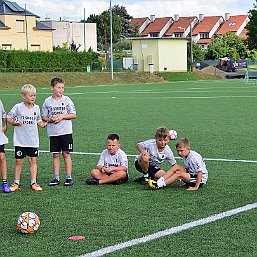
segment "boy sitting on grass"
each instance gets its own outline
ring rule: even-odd
[[[185,167],[179,166],[180,165],[174,166],[169,170],[161,177],[157,181],[149,180],[147,182],[149,186],[153,189],[158,189],[166,186],[173,183],[177,180],[183,180],[187,186],[187,190],[198,190],[202,186],[206,184],[208,179],[208,172],[204,161],[201,155],[194,151],[190,149],[190,142],[185,138],[181,138],[176,144],[176,148],[179,155],[183,160]]]
[[[119,136],[116,134],[110,134],[107,138],[107,145],[106,149],[102,151],[101,155],[96,168],[91,171],[92,178],[86,180],[86,183],[90,185],[96,185],[112,183],[115,184],[120,184],[124,183],[128,181],[128,161],[127,156],[124,151],[120,149]]]
[[[169,130],[165,127],[157,128],[155,135],[155,139],[150,139],[136,144],[136,148],[140,154],[136,157],[135,162],[135,168],[141,173],[143,173],[143,176],[135,180],[136,182],[140,182],[141,184],[145,184],[145,179],[153,179],[157,180],[158,179],[165,174],[165,171],[160,168],[160,164],[167,160],[171,166],[177,167],[176,161],[172,151],[168,144],[170,140],[170,135]]]

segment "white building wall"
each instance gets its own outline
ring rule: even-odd
[[[80,46],[77,51],[84,51],[84,50],[88,51],[89,48],[96,52],[97,50],[97,42],[96,23],[86,23],[85,30],[86,40],[86,50],[84,47],[84,23],[67,21],[42,21],[44,24],[54,29],[53,34],[53,46],[58,47],[58,46],[63,47],[66,45],[69,47],[72,43],[73,41],[76,45],[77,48],[80,44]]]

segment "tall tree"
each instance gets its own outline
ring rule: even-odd
[[[247,40],[249,49],[253,49],[257,50],[257,0],[256,3],[254,5],[254,9],[250,10],[249,13],[250,20],[246,27],[246,28],[248,31],[247,36],[248,34],[248,36]]]
[[[87,22],[93,22],[97,24],[97,34],[98,46],[98,50],[105,50],[106,54],[108,52],[110,41],[110,12],[107,10],[98,15],[90,15],[86,21]],[[114,13],[113,12],[112,19],[112,24],[113,24],[112,28],[113,32],[113,43],[117,42],[120,38],[121,37],[121,33],[120,18]]]
[[[131,28],[130,24],[132,17],[133,16],[129,15],[127,11],[125,6],[114,5],[112,8],[113,13],[115,13],[120,19],[121,33],[121,37],[126,38],[130,37],[132,32],[132,28]]]

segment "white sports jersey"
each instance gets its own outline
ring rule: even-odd
[[[1,127],[0,134],[0,145],[3,145],[8,143],[8,139],[4,133],[3,134],[2,127],[2,119],[7,117],[2,103],[0,99],[0,129]]]
[[[148,151],[148,152],[150,156],[149,164],[154,167],[158,169],[160,164],[165,160],[167,160],[172,166],[176,164],[176,161],[174,157],[173,153],[171,149],[168,145],[166,145],[163,151],[159,152],[156,141],[155,139],[150,139],[139,143],[141,146],[143,148]],[[137,160],[139,156],[137,156],[135,160]]]
[[[201,155],[196,152],[192,150],[191,149],[189,154],[186,158],[182,158],[184,162],[185,166],[189,173],[193,175],[197,175],[199,171],[201,171],[203,172],[202,179],[202,183],[206,183],[208,179],[208,173],[204,160]]]
[[[106,149],[102,151],[100,158],[98,162],[97,166],[108,167],[116,167],[123,166],[127,168],[127,174],[128,172],[128,161],[127,156],[123,150],[119,149],[117,151],[115,155],[111,155],[108,151],[107,149]]]
[[[40,109],[38,105],[34,104],[33,108],[29,109],[27,108],[23,102],[15,105],[8,114],[8,118],[21,122],[23,124],[20,126],[14,126],[13,142],[14,146],[29,147],[39,148],[39,139],[37,123],[41,121],[42,121],[40,113]]]
[[[60,100],[56,100],[51,96],[45,99],[45,100],[42,107],[42,117],[46,116],[46,117],[50,118],[61,115],[68,114],[75,114],[76,112],[74,104],[71,99],[67,96],[63,95]],[[69,134],[72,134],[72,121],[70,120],[62,120],[58,123],[48,123],[47,128],[47,132],[48,136],[57,136]]]

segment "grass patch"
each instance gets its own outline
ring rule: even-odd
[[[164,78],[164,80],[172,82],[173,81],[188,81],[205,80],[215,80],[222,79],[219,77],[214,75],[201,72],[171,72],[167,73],[161,72],[163,73],[159,73],[159,77],[160,76]]]
[[[197,72],[186,72],[180,73],[176,72],[172,73],[152,73],[154,74],[140,72],[128,71],[126,72],[120,72],[114,73],[114,80],[111,79],[110,73],[104,72],[93,72],[89,73],[83,72],[51,72],[29,73],[0,73],[0,89],[12,89],[19,88],[23,85],[28,83],[33,85],[37,88],[48,87],[50,86],[50,80],[55,77],[60,77],[65,80],[66,86],[71,87],[77,86],[96,85],[132,84],[149,83],[158,83],[170,81],[184,81],[207,80],[213,80],[218,78],[213,75]]]

